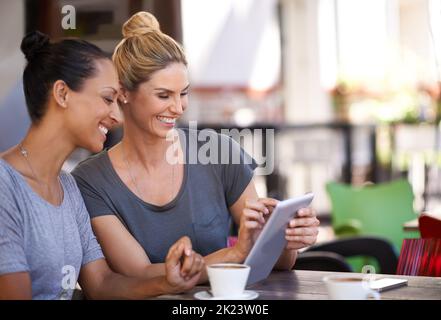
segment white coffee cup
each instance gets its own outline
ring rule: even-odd
[[[369,285],[369,279],[354,275],[347,274],[345,275],[334,275],[323,278],[327,288],[329,298],[333,300],[361,300],[372,299],[379,300],[380,296],[379,292],[371,289]]]
[[[249,266],[243,264],[227,263],[220,263],[218,264],[214,264],[207,266],[207,271],[211,288],[212,295],[217,298],[228,297],[228,298],[235,297],[240,297],[244,292],[249,274],[250,270]]]

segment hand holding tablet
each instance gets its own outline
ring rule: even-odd
[[[292,226],[286,231],[289,223],[294,217],[299,209],[308,207],[313,199],[312,193],[299,197],[279,202],[264,227],[253,246],[245,262],[251,269],[248,281],[249,285],[266,278],[273,268],[282,253],[283,249],[287,246],[287,238],[292,237],[286,233],[290,230],[295,234],[297,225]],[[299,217],[294,223],[301,227],[297,229],[302,229],[301,225],[307,225],[316,220],[316,218],[307,216],[303,218]],[[294,234],[291,242],[296,245],[296,239],[303,239],[304,236]],[[310,238],[314,240],[316,235],[305,235]],[[297,245],[301,246],[308,245],[301,242]],[[291,249],[297,249],[294,247]]]

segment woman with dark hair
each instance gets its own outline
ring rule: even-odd
[[[81,40],[65,40],[55,43],[50,42],[48,36],[39,32],[32,32],[22,40],[21,48],[28,61],[23,74],[23,82],[26,101],[32,124],[25,137],[19,145],[13,147],[0,156],[0,299],[70,299],[78,279],[85,295],[90,298],[143,298],[160,294],[180,292],[193,287],[199,279],[203,264],[203,258],[193,251],[190,240],[184,236],[173,244],[168,252],[165,275],[147,279],[123,276],[112,272],[104,258],[100,247],[92,231],[88,214],[80,193],[72,176],[60,169],[66,159],[78,146],[97,153],[102,149],[108,130],[118,122],[118,108],[116,104],[118,84],[117,74],[110,59],[96,46]]]

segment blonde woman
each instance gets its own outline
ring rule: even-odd
[[[181,46],[171,38],[160,31],[156,18],[147,12],[138,12],[123,25],[123,39],[116,48],[113,57],[121,86],[121,104],[124,117],[124,135],[122,141],[111,149],[81,163],[73,172],[90,213],[93,228],[102,246],[107,259],[114,270],[130,276],[155,276],[164,274],[164,260],[167,248],[180,237],[186,235],[192,240],[195,250],[203,255],[206,264],[221,262],[243,262],[251,249],[254,239],[277,202],[273,199],[259,199],[252,179],[256,163],[247,164],[248,155],[228,137],[212,133],[209,140],[215,146],[225,145],[235,154],[240,154],[241,163],[187,163],[168,161],[167,153],[174,144],[166,138],[187,108],[189,84],[186,58]],[[318,221],[313,210],[306,208],[300,211],[301,218],[293,220],[286,230],[288,244],[275,268],[289,269],[293,267],[298,249],[316,242]],[[191,130],[181,130],[178,136],[177,153],[188,159],[190,155],[189,145],[198,133]],[[227,247],[229,224],[231,217],[240,227],[238,241],[233,247]],[[206,275],[202,275],[201,281],[206,280]]]

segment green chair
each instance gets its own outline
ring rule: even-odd
[[[332,224],[335,232],[338,237],[359,235],[368,236],[379,236],[389,240],[394,246],[399,253],[404,238],[410,238],[419,237],[419,232],[406,232],[402,229],[404,223],[417,217],[413,207],[413,194],[411,186],[405,178],[387,183],[358,187],[354,187],[349,185],[333,182],[327,183],[326,188],[331,201],[332,211]],[[362,265],[367,263],[354,260],[351,264],[355,270],[360,270]]]

